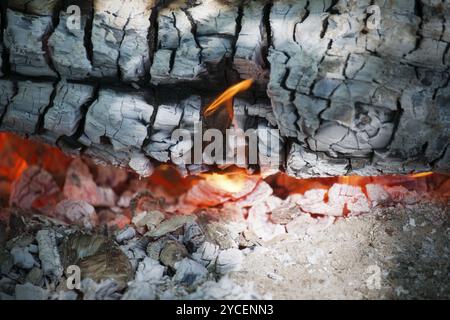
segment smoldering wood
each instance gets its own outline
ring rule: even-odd
[[[68,12],[61,1],[8,1],[8,8],[2,8],[7,21],[2,21],[2,70],[7,72],[0,84],[0,129],[30,135],[59,146],[68,153],[88,155],[102,162],[132,168],[144,176],[152,173],[152,161],[170,161],[171,154],[183,153],[190,145],[169,139],[174,129],[181,127],[192,131],[192,119],[202,120],[201,109],[215,94],[210,89],[226,86],[240,78],[254,78],[257,83],[252,93],[254,97],[263,97],[262,103],[248,100],[245,115],[247,125],[256,116],[253,128],[265,127],[280,129],[282,144],[282,169],[297,177],[330,176],[349,174],[372,175],[429,171],[450,172],[449,127],[450,4],[419,0],[419,11],[414,3],[375,1],[382,13],[378,25],[370,25],[374,17],[367,10],[371,2],[285,0],[267,1],[234,1],[204,0],[195,2],[133,1],[92,1],[93,11],[82,5],[81,30],[67,29]],[[103,104],[116,99],[128,104],[134,98],[148,110],[142,119],[139,111],[120,111]],[[154,100],[145,98],[174,84],[189,94],[179,98]],[[71,98],[57,95],[63,86],[58,78],[69,80],[83,80],[83,88]],[[63,110],[74,119],[72,126],[63,121],[57,129],[51,124]],[[15,80],[18,75],[28,76],[32,83]],[[99,92],[86,86],[101,81]],[[187,165],[181,161],[176,164],[186,171]],[[234,103],[237,110],[241,103],[237,98]],[[131,87],[126,82],[139,82]],[[90,95],[89,101],[83,101],[84,96]],[[67,87],[82,85],[67,83]]]
[[[86,201],[92,205],[97,206],[114,206],[117,200],[117,196],[112,188],[98,186],[89,170],[88,166],[80,159],[75,159],[70,165],[67,170],[67,178],[64,183],[63,192],[66,198],[75,201]],[[82,184],[78,183],[83,180]]]
[[[84,201],[78,200],[62,200],[54,209],[55,215],[59,218],[63,219],[69,223],[78,225],[82,227],[87,230],[91,230],[98,225],[98,218],[94,207],[88,203]]]
[[[59,187],[51,174],[45,170],[37,166],[29,166],[23,173],[11,186],[11,193],[9,202],[10,206],[15,206],[24,209],[31,209],[36,201],[46,199],[49,204],[52,196],[56,198],[60,191]]]
[[[88,111],[86,116],[85,133],[88,139],[97,144],[101,143],[101,138],[109,138],[114,149],[118,151],[129,148],[135,147],[140,148],[147,136],[147,125],[149,125],[154,109],[151,105],[147,104],[141,96],[125,95],[109,90],[102,90],[97,100],[93,102]]]
[[[179,262],[188,256],[188,251],[180,242],[172,240],[167,240],[164,244],[161,250],[160,255],[160,260],[163,265],[169,267],[173,270],[177,270],[178,264]]]

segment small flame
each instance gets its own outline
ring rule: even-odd
[[[216,188],[224,191],[228,193],[238,193],[242,191],[245,187],[246,176],[238,173],[233,173],[223,174],[214,173],[210,174],[203,175],[203,176],[207,182]]]
[[[213,114],[221,105],[225,105],[225,106],[230,117],[232,120],[234,115],[232,103],[231,102],[234,96],[241,92],[249,89],[253,83],[253,79],[249,79],[241,82],[229,88],[222,94],[212,103],[206,108],[204,112],[204,116],[207,117]]]
[[[421,173],[415,174],[410,175],[410,177],[415,178],[421,178],[433,175],[433,172],[425,172]]]

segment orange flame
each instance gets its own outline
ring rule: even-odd
[[[241,82],[229,88],[223,93],[212,103],[206,108],[204,112],[204,116],[207,117],[213,114],[220,106],[224,104],[231,119],[233,119],[234,112],[233,111],[233,107],[231,102],[234,96],[241,92],[249,89],[253,83],[253,79],[249,79]]]
[[[424,172],[422,173],[414,174],[410,175],[410,177],[415,178],[420,178],[429,176],[433,175],[433,172]]]

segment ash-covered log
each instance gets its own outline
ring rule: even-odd
[[[183,153],[190,145],[172,139],[172,131],[181,128],[194,132],[198,120],[222,130],[224,121],[206,121],[202,111],[221,90],[243,79],[254,79],[254,85],[248,93],[233,102],[237,122],[252,129],[268,128],[280,131],[282,162],[280,168],[297,177],[349,175],[373,175],[429,171],[450,172],[450,83],[450,3],[421,0],[413,2],[395,1],[308,1],[304,0],[242,1],[201,0],[197,1],[110,0],[68,1],[51,0],[37,1],[11,0],[2,5],[1,27],[0,130],[13,132],[53,144],[72,154],[84,154],[111,164],[129,167],[143,175],[151,174],[153,162],[170,162],[172,153]],[[181,162],[177,164],[186,171],[199,169]]]

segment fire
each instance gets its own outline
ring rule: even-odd
[[[241,82],[229,88],[222,94],[212,103],[206,108],[204,112],[204,116],[207,117],[213,114],[220,106],[225,104],[226,109],[231,119],[233,119],[234,115],[232,100],[234,96],[241,92],[249,89],[253,83],[253,79],[249,79]]]
[[[31,165],[37,165],[56,175],[64,175],[67,167],[70,161],[70,158],[66,156],[58,149],[44,144],[24,139],[14,135],[5,133],[0,133],[0,180],[5,179],[10,182],[11,182],[20,177],[25,170]]]
[[[312,202],[303,205],[315,205],[313,214],[321,214],[323,207],[331,208],[335,197],[352,197],[347,191],[359,190],[358,197],[368,199],[373,185],[385,190],[396,201],[402,197],[416,197],[431,191],[436,195],[448,198],[450,193],[450,180],[448,175],[429,172],[414,174],[367,177],[359,176],[349,176],[303,179],[299,179],[289,176],[284,172],[265,177],[261,172],[253,172],[239,167],[231,166],[214,171],[184,176],[171,164],[161,164],[150,177],[141,180],[132,173],[126,173],[125,178],[110,188],[112,193],[125,200],[137,192],[148,189],[154,199],[163,199],[168,212],[193,213],[203,208],[211,208],[232,203],[251,203],[259,196],[265,197],[268,189],[273,196],[286,200],[290,195],[299,194],[305,197],[320,195]],[[59,187],[67,185],[68,169],[71,159],[65,156],[56,148],[29,140],[22,139],[14,135],[0,133],[0,205],[9,203],[12,187],[22,186],[24,195],[27,191],[27,183],[17,183],[33,165],[47,171]],[[118,213],[114,211],[103,213],[103,220],[113,225],[121,227],[129,223],[128,208]],[[71,198],[63,192],[52,199],[52,194],[42,194],[32,204],[33,208],[47,210],[63,197]],[[109,188],[96,177],[81,175],[79,181],[83,182],[82,176],[92,182],[80,183],[80,188],[93,184],[103,189]],[[106,181],[114,181],[114,171],[108,172]],[[85,198],[87,202],[91,201],[89,196]],[[351,209],[344,207],[344,213]],[[96,174],[101,176],[99,170]]]
[[[241,192],[245,187],[247,178],[244,174],[236,173],[227,173],[223,174],[215,173],[207,174],[203,175],[206,181],[212,186],[216,188],[231,194]]]
[[[433,175],[433,172],[424,172],[422,173],[414,174],[410,175],[410,177],[415,178],[420,178],[427,177]]]

